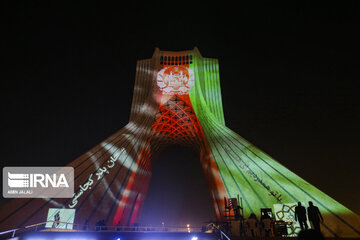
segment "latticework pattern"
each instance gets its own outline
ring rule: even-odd
[[[154,136],[155,136],[173,144],[179,144],[186,145],[190,144],[194,141],[198,140],[201,132],[201,127],[198,121],[190,102],[188,95],[175,95],[168,100],[165,104],[161,105],[158,112],[155,117],[155,121],[152,127],[154,131]]]

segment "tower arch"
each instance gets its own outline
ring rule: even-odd
[[[130,225],[138,221],[152,174],[152,162],[160,151],[170,144],[180,144],[199,152],[200,160],[213,200],[215,210],[218,220],[223,220],[225,210],[224,198],[231,198],[240,195],[244,201],[244,212],[246,216],[263,208],[273,208],[278,218],[284,217],[287,213],[291,214],[293,204],[300,201],[305,202],[311,201],[318,206],[324,217],[323,231],[326,236],[359,237],[360,233],[359,216],[283,166],[278,162],[244,139],[226,126],[222,104],[218,59],[202,57],[198,49],[174,52],[156,49],[151,59],[139,60],[136,69],[135,84],[129,123],[111,136],[84,154],[67,165],[75,169],[74,181],[75,193],[72,199],[55,198],[51,199],[15,199],[1,207],[0,229],[9,229],[41,222],[46,219],[49,208],[75,209],[75,223],[84,224],[84,223],[95,224],[100,218],[110,225]],[[91,181],[91,187],[84,189],[83,185]]]

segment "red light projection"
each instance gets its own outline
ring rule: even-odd
[[[161,91],[159,108],[156,114],[148,137],[144,146],[140,151],[136,163],[139,167],[139,171],[133,171],[125,188],[128,194],[121,199],[113,219],[113,225],[132,225],[137,221],[138,215],[142,208],[146,192],[151,178],[146,173],[151,172],[151,160],[154,149],[164,148],[166,145],[173,144],[185,145],[196,150],[200,147],[204,150],[200,152],[202,164],[206,165],[205,176],[211,188],[216,189],[220,192],[225,193],[225,188],[218,175],[219,171],[211,155],[205,136],[190,100],[189,91],[195,82],[193,70],[188,68],[187,64],[171,66],[164,65],[157,75],[157,84]],[[219,205],[221,207],[223,199],[214,196],[214,204],[217,215],[220,215]],[[131,203],[135,203],[131,211],[126,210]]]
[[[161,90],[163,94],[173,95],[178,94],[180,95],[187,94],[192,86],[194,85],[194,74],[193,70],[188,68],[189,67],[181,66],[169,66],[171,67],[166,67],[164,68],[160,71],[159,72],[157,76],[157,83]]]
[[[189,140],[191,142],[201,134],[202,130],[198,120],[191,105],[189,95],[175,95],[168,100],[165,104],[161,105],[158,112],[155,117],[155,121],[152,126],[154,132],[154,137],[166,138],[166,140],[172,143],[183,144],[189,144]]]

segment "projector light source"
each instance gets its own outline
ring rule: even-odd
[[[195,236],[190,239],[192,240],[198,240],[198,237]]]

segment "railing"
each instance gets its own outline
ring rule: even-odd
[[[220,239],[223,239],[224,236],[227,240],[231,240],[230,239],[221,229],[220,232]]]
[[[195,232],[200,232],[202,228],[198,227],[194,227],[164,226],[159,227],[143,226],[94,226],[57,221],[46,221],[48,222],[43,222],[26,226],[21,228],[14,229],[2,232],[0,232],[0,239],[3,236],[11,237],[15,237],[15,234],[19,235],[21,233],[32,231],[60,231],[64,232],[79,231],[90,231],[113,232],[181,232],[185,233],[186,232],[190,233]],[[47,227],[46,225],[50,226],[52,227]]]
[[[218,231],[220,234],[220,239],[223,240],[224,238],[224,237],[228,240],[232,240],[217,226],[213,225]]]
[[[15,234],[18,229],[19,231],[18,227],[17,229],[7,230],[9,231],[0,232],[0,236],[8,234],[11,235],[12,238],[15,237]]]
[[[110,231],[131,232],[190,232],[200,232],[202,228],[198,227],[187,227],[167,226],[161,227],[141,226],[95,226],[95,231]]]

